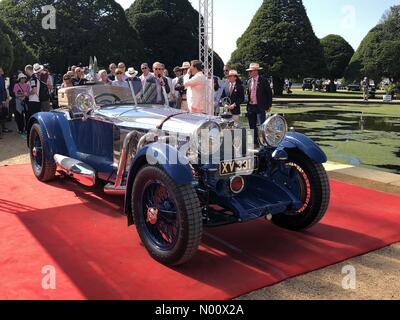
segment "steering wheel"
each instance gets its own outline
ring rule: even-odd
[[[104,93],[95,97],[96,104],[100,105],[113,104],[117,103],[121,101],[121,98],[114,94],[110,93]]]

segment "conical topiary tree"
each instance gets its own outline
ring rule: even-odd
[[[132,26],[137,32],[143,45],[143,50],[146,62],[151,63],[157,61],[161,61],[170,69],[177,65],[181,65],[182,61],[189,61],[193,59],[198,59],[199,52],[199,48],[198,44],[199,40],[198,12],[192,6],[188,0],[135,0],[131,7],[126,11],[128,19]],[[223,68],[223,60],[215,53],[214,65],[215,73],[221,75]]]
[[[231,65],[243,72],[248,65],[252,62],[259,62],[267,71],[273,77],[275,94],[281,95],[283,91],[283,82],[285,77],[294,78],[310,76],[317,77],[322,76],[325,66],[322,48],[319,40],[315,35],[310,22],[307,16],[305,8],[301,0],[264,0],[244,34],[238,39],[236,51],[232,54],[231,61]]]
[[[97,56],[100,64],[104,66],[111,62],[125,61],[127,65],[136,65],[142,60],[141,51],[141,45],[135,31],[127,21],[123,8],[113,0],[2,0],[0,4],[0,14],[22,37],[25,42],[35,50],[41,63],[50,63],[57,72],[64,72],[67,66],[81,62],[88,63],[90,56]],[[46,16],[42,11],[42,7],[52,5],[56,10],[56,29],[44,29],[41,22]]]
[[[8,70],[11,74],[19,70],[23,70],[25,65],[34,63],[37,59],[36,55],[30,47],[28,47],[24,41],[20,39],[20,38],[9,25],[0,19],[0,30],[6,34],[9,38],[12,44],[12,47],[14,59],[12,64]]]
[[[344,76],[345,71],[354,53],[354,50],[351,46],[345,39],[338,35],[331,34],[321,39],[321,44],[323,48],[327,72],[325,75],[327,78],[331,80],[331,86],[330,91],[336,91],[336,87],[334,83],[335,79],[338,79]]]
[[[389,77],[393,83],[400,82],[400,5],[390,8],[382,18],[378,25],[369,32],[363,40],[351,60],[345,75],[347,80],[351,81],[360,79],[365,76],[376,81],[380,81],[382,77]]]

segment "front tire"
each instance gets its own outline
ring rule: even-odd
[[[138,233],[144,245],[152,257],[160,263],[170,266],[176,266],[184,263],[191,259],[197,251],[202,238],[202,217],[200,205],[198,197],[192,185],[177,185],[161,168],[153,166],[146,166],[137,173],[134,183],[131,198],[134,219]]]
[[[30,130],[29,139],[30,158],[33,171],[36,177],[39,181],[44,182],[50,181],[54,179],[56,171],[56,165],[54,161],[46,159],[46,148],[44,136],[41,128],[39,124],[35,123]]]
[[[299,210],[287,212],[273,217],[272,222],[280,227],[295,231],[300,231],[310,228],[319,222],[324,216],[328,208],[330,199],[330,188],[328,176],[322,164],[317,163],[309,158],[299,150],[289,152],[289,158],[286,165],[289,173],[286,185],[290,187],[290,191],[302,202],[303,206]]]

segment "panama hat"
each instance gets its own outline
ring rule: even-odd
[[[23,78],[27,79],[27,76],[25,74],[21,73],[18,75],[18,81]]]
[[[254,71],[263,70],[258,63],[251,63],[249,67],[250,68],[245,71]]]
[[[229,77],[233,76],[238,77],[241,75],[235,70],[230,70],[228,76]]]
[[[44,70],[44,66],[39,64],[40,63],[36,63],[35,65],[34,63],[33,70],[34,73],[38,73]]]
[[[182,65],[181,70],[188,69],[191,67],[190,62],[184,62]]]
[[[129,70],[124,74],[128,77],[136,77],[139,72],[134,69],[135,68],[131,67],[127,69]]]

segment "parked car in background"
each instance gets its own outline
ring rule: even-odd
[[[348,91],[361,91],[361,87],[359,82],[355,81],[352,83],[347,85],[346,87]]]
[[[303,91],[308,90],[313,90],[313,87],[315,83],[315,79],[313,78],[307,78],[303,79],[302,89]]]

